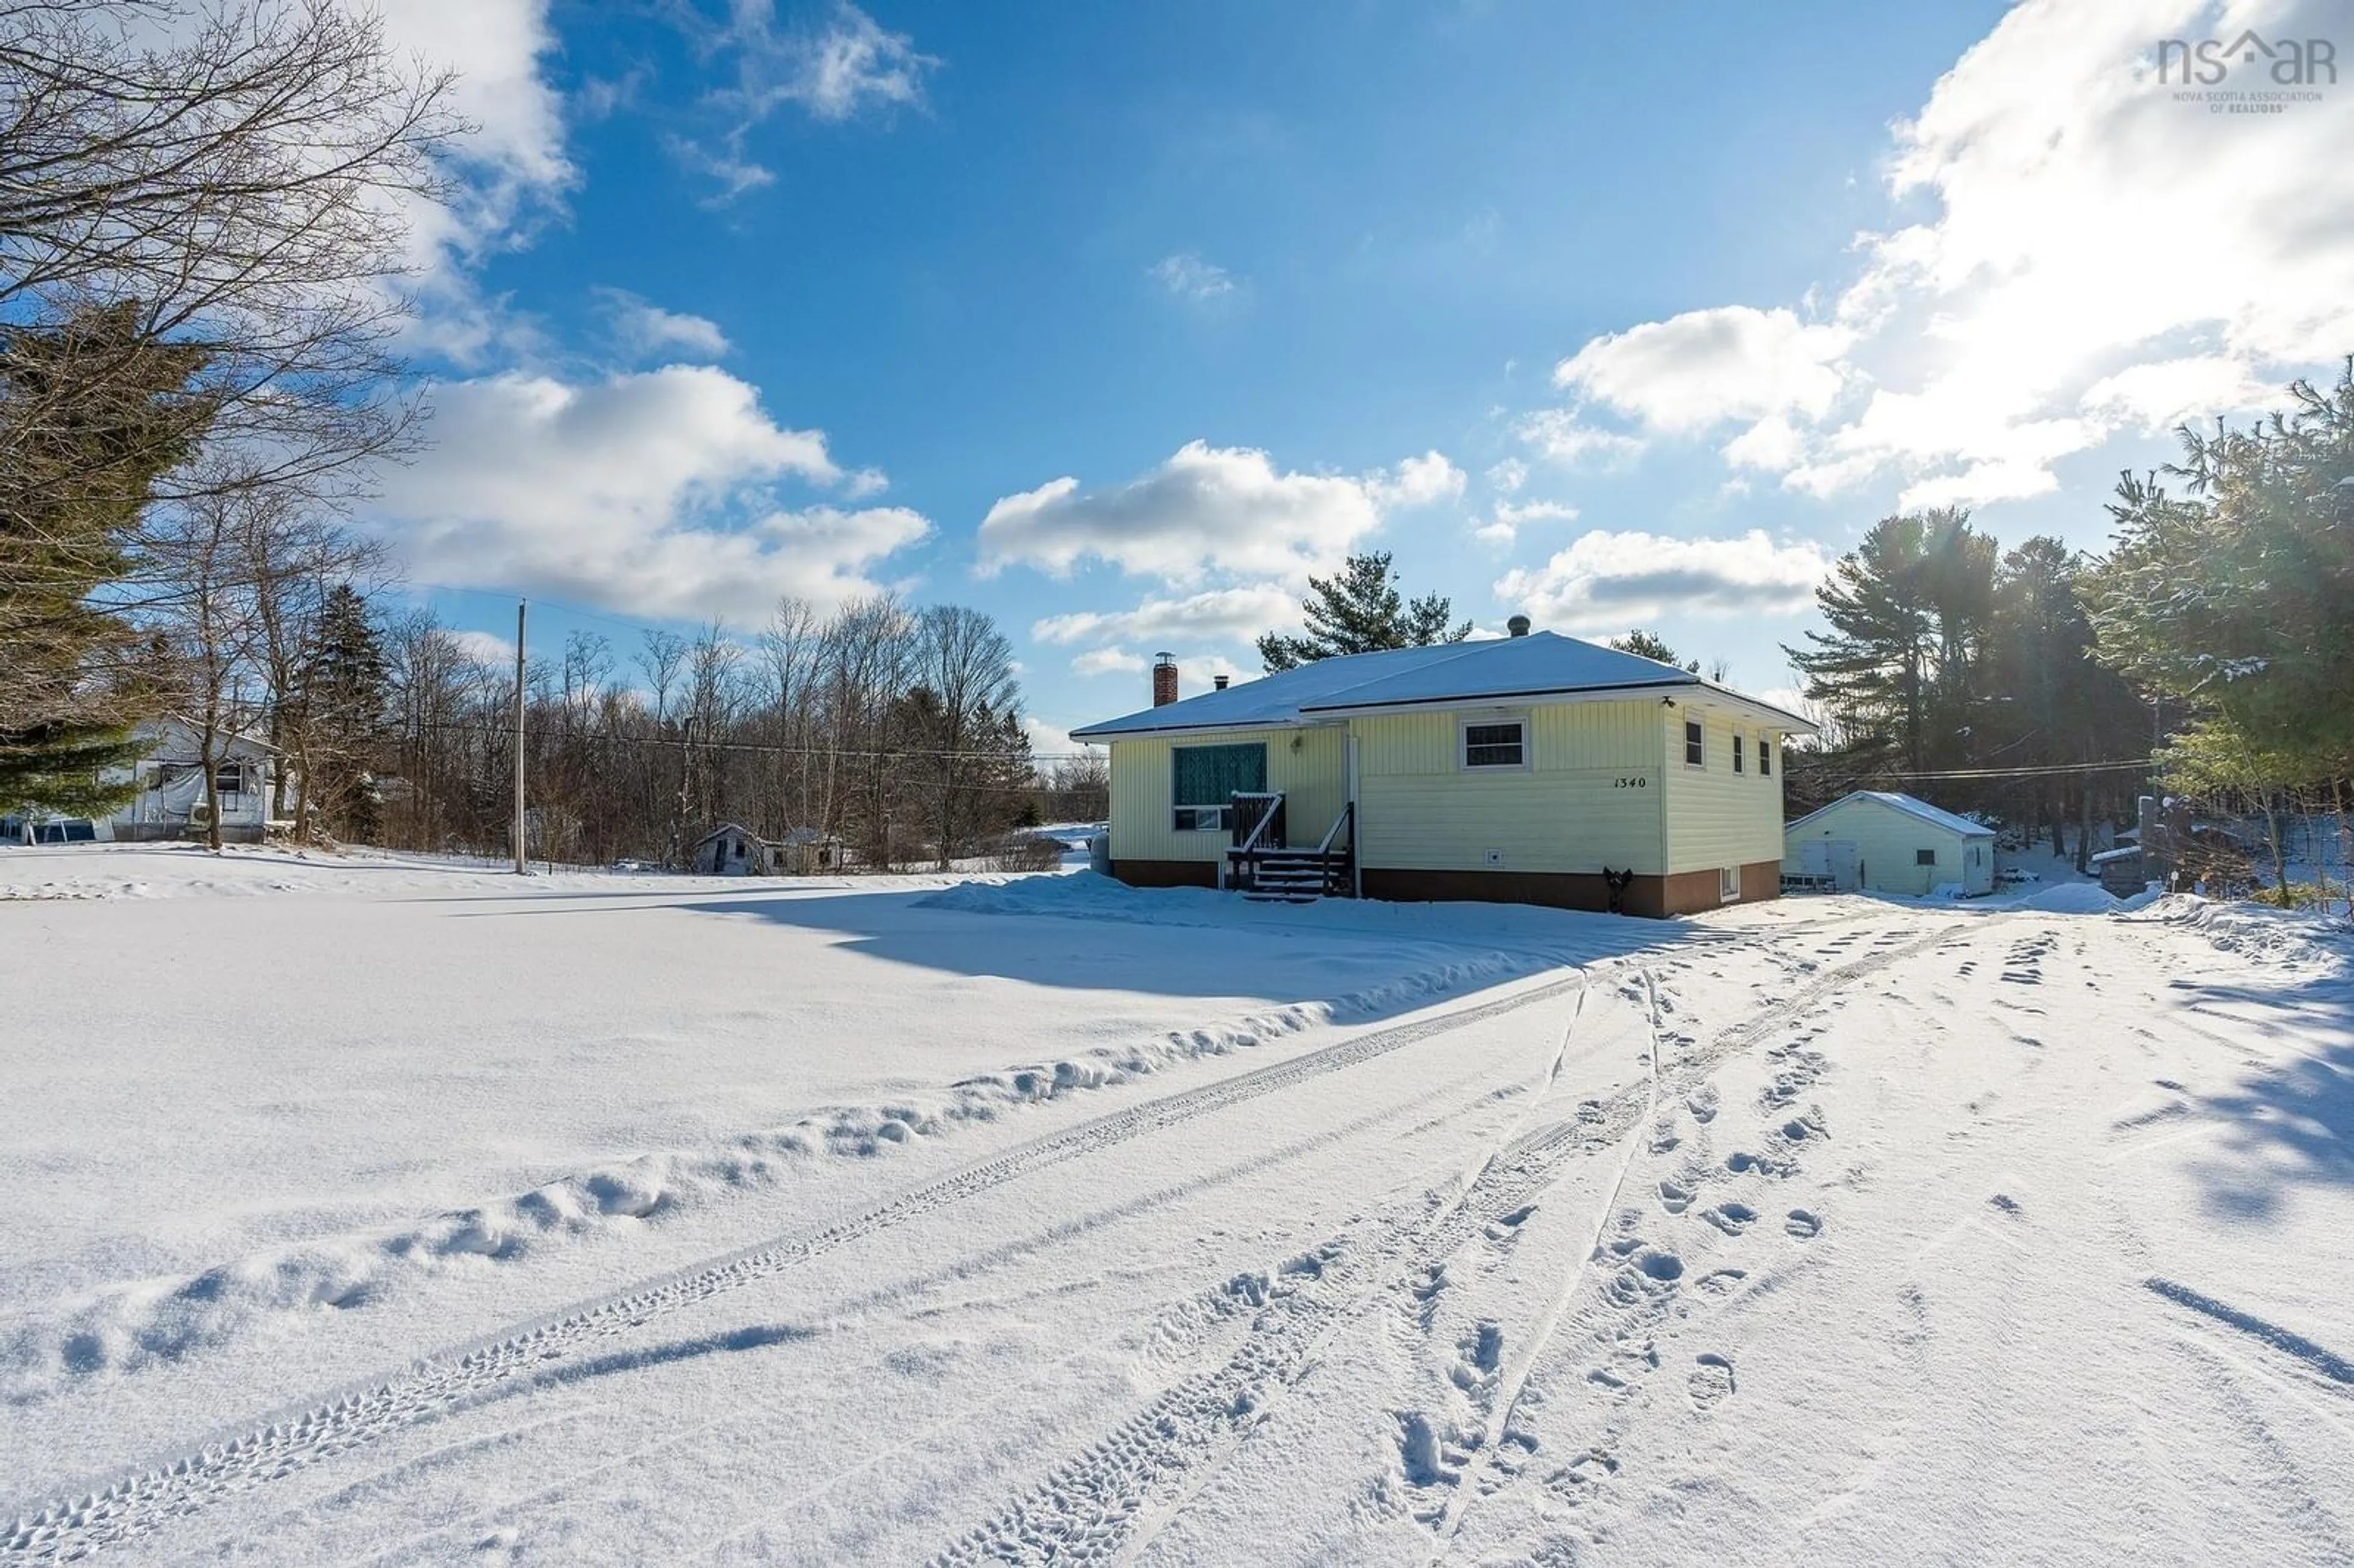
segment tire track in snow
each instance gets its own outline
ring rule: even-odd
[[[1276,1400],[1314,1369],[1332,1337],[1412,1287],[1417,1261],[1453,1254],[1541,1196],[1568,1157],[1608,1150],[1640,1126],[1670,1081],[1679,1095],[1703,1080],[1715,1065],[1851,984],[1967,932],[1962,927],[1872,949],[1723,1028],[1706,1045],[1669,1066],[1658,1058],[1667,1041],[1655,1033],[1651,1068],[1643,1081],[1582,1107],[1578,1118],[1531,1132],[1485,1164],[1451,1205],[1418,1222],[1384,1221],[1364,1242],[1343,1236],[1305,1255],[1318,1260],[1314,1276],[1266,1304],[1243,1342],[1225,1361],[1179,1379],[1088,1448],[1055,1468],[987,1520],[930,1560],[931,1568],[966,1568],[983,1563],[1093,1563],[1124,1560],[1160,1530],[1203,1484],[1201,1475],[1238,1446]],[[1451,1509],[1440,1551],[1463,1514]],[[1533,1365],[1541,1342],[1529,1348],[1521,1383]],[[1508,1424],[1519,1390],[1515,1390],[1497,1425]],[[1437,1465],[1434,1438],[1424,1458]]]
[[[816,1229],[780,1236],[418,1362],[408,1371],[119,1479],[103,1489],[57,1501],[16,1521],[0,1539],[0,1563],[48,1563],[78,1559],[102,1546],[143,1535],[203,1507],[444,1414],[489,1388],[679,1310],[779,1274],[834,1250],[1048,1168],[1381,1057],[1405,1047],[1583,989],[1582,970],[1487,1002],[1367,1033],[1257,1069],[1142,1103],[1031,1141]]]

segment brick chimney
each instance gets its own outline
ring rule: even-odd
[[[1156,707],[1174,703],[1178,700],[1179,694],[1177,663],[1172,653],[1164,652],[1156,653],[1152,673],[1152,705]]]

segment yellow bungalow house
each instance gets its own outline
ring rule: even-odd
[[[1778,895],[1783,854],[1782,740],[1813,731],[1805,719],[1673,666],[1553,633],[1531,633],[1518,616],[1510,638],[1340,657],[1178,701],[1172,660],[1154,670],[1154,706],[1072,732],[1109,747],[1111,874],[1133,885],[1226,886],[1284,898],[1342,893],[1385,899],[1511,901],[1601,910],[1617,902],[1627,913],[1666,916]]]

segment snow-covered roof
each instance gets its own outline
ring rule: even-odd
[[[1074,730],[1076,739],[1193,730],[1295,726],[1361,712],[1655,692],[1730,708],[1793,733],[1812,733],[1815,726],[1800,717],[1669,664],[1555,633],[1534,634],[1336,657]]]
[[[1908,794],[1893,791],[1857,790],[1785,825],[1786,834],[1852,800],[1868,800],[1898,810],[1942,829],[1970,837],[1995,837],[1995,830],[1967,818],[1940,809]]]

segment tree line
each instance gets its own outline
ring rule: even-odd
[[[464,126],[448,110],[451,79],[402,61],[366,8],[266,0],[0,1],[0,807],[101,815],[131,798],[143,719],[176,719],[193,735],[207,802],[234,736],[261,738],[284,758],[269,812],[300,835],[492,853],[510,849],[516,674],[425,613],[385,610],[391,565],[346,519],[378,466],[419,449],[426,414],[398,350],[415,252],[410,215],[451,196],[444,171]],[[758,640],[653,631],[623,658],[602,638],[580,634],[524,673],[525,743],[535,851],[563,859],[679,859],[683,844],[722,818],[771,835],[803,827],[872,865],[959,857],[1023,815],[1101,813],[1102,779],[1084,764],[1034,780],[1008,641],[978,611],[862,599],[828,615],[789,601]]]
[[[764,838],[838,845],[835,863],[878,869],[949,863],[991,850],[1019,861],[1040,853],[1005,835],[1050,817],[1089,821],[1103,814],[1108,786],[1099,764],[1066,761],[1040,775],[1022,720],[1011,643],[987,615],[963,606],[914,606],[884,594],[852,600],[829,613],[787,598],[758,638],[741,641],[715,623],[693,636],[649,629],[626,651],[600,633],[573,630],[557,655],[526,662],[524,697],[528,854],[564,863],[636,860],[682,867],[697,837],[730,821]],[[428,610],[392,617],[380,631],[375,749],[384,773],[368,783],[372,841],[396,847],[496,855],[511,849],[516,675],[508,659],[482,657]]]
[[[1787,650],[1826,726],[1820,746],[1791,754],[1787,782],[1794,809],[1816,805],[1858,786],[1892,785],[2065,844],[2072,822],[2080,869],[2099,822],[2131,821],[2137,796],[2156,789],[2221,816],[2260,821],[2280,896],[2288,897],[2285,818],[2324,810],[2343,826],[2354,769],[2354,361],[2328,391],[2293,382],[2286,409],[2246,429],[2182,429],[2183,460],[2149,474],[2122,474],[2107,509],[2114,546],[2105,555],[2078,552],[2046,535],[2005,549],[1958,509],[1884,517],[1837,565],[1816,596],[1826,627]]]

